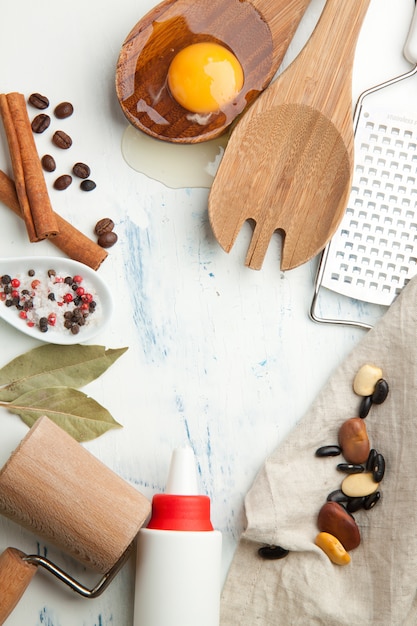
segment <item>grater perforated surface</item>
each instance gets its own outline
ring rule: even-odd
[[[352,188],[345,215],[336,233],[329,244],[328,255],[322,279],[322,285],[345,296],[380,305],[390,305],[401,290],[417,272],[417,113],[391,111],[386,109],[368,108],[364,103],[355,133],[355,161]]]

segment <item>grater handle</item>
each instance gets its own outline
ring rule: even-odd
[[[416,5],[406,42],[404,48],[404,55],[409,62],[413,64],[417,64],[417,5]]]

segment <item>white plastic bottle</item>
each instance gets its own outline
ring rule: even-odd
[[[198,494],[194,455],[191,448],[180,448],[173,451],[165,494],[154,495],[152,502],[152,517],[147,527],[140,530],[138,536],[135,593],[134,626],[218,626],[220,609],[222,536],[220,532],[213,529],[210,519],[210,498]]]

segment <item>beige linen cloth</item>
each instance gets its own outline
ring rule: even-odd
[[[241,538],[223,590],[221,612],[221,626],[366,626],[417,626],[417,279],[413,279],[375,327],[369,331],[328,381],[309,410],[285,440],[265,462],[246,497],[245,504],[247,527]],[[340,487],[343,476],[335,467],[344,457],[317,458],[314,453],[320,446],[337,443],[338,429],[344,420],[358,416],[360,399],[351,388],[356,371],[365,363],[372,363],[382,368],[391,391],[383,405],[374,405],[365,421],[372,446],[385,456],[386,472],[380,487],[381,499],[372,510],[353,513],[362,535],[359,547],[350,552],[351,563],[345,566],[334,565],[314,542],[317,532],[317,515],[330,492]],[[258,557],[258,548],[266,544],[279,545],[290,550],[289,555],[282,560],[268,561]]]

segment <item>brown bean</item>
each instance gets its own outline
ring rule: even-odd
[[[99,236],[107,232],[111,232],[114,228],[115,225],[113,221],[109,218],[103,218],[96,223],[95,230],[95,234]]]
[[[33,106],[38,109],[46,109],[49,105],[49,99],[45,96],[41,94],[37,93],[33,93],[28,97],[28,102]]]
[[[78,177],[83,179],[87,179],[90,175],[91,171],[89,166],[87,164],[80,162],[74,164],[73,169],[73,173]]]
[[[55,160],[51,155],[47,154],[42,157],[41,162],[43,169],[48,172],[52,172],[56,170],[56,166]]]
[[[339,429],[339,444],[342,449],[345,459],[350,463],[357,464],[361,464],[367,461],[370,450],[370,444],[364,419],[357,417],[345,421]]]
[[[50,117],[46,114],[39,114],[32,120],[31,127],[33,132],[38,134],[42,133],[49,127],[50,123]]]
[[[70,148],[72,144],[72,140],[70,136],[62,130],[59,130],[54,133],[52,140],[54,144],[58,147],[62,149],[66,149]]]
[[[72,115],[73,111],[74,111],[73,106],[70,102],[62,102],[56,106],[54,110],[54,112],[55,116],[59,119],[63,119],[68,117]]]
[[[347,551],[351,550],[357,547],[360,543],[360,531],[353,517],[337,502],[326,502],[320,510],[318,517],[318,527],[321,532],[327,532],[335,536],[342,544]]]
[[[118,238],[117,234],[112,231],[110,232],[106,232],[102,234],[98,237],[98,242],[97,240],[98,245],[104,248],[108,248],[111,247],[117,242]]]
[[[53,187],[58,190],[63,190],[67,188],[71,185],[72,181],[72,177],[69,175],[60,175],[55,181]]]

